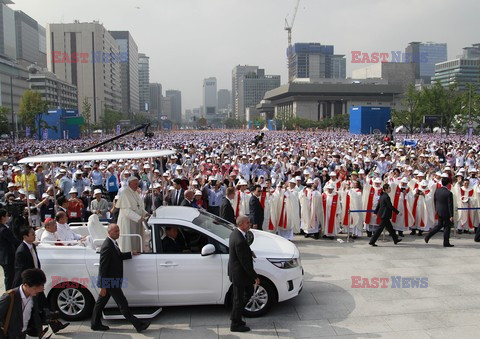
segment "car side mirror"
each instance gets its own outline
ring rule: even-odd
[[[216,250],[214,245],[212,244],[208,244],[204,246],[201,251],[201,256],[208,256],[214,254],[215,254]]]

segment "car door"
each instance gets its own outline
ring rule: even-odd
[[[213,304],[218,302],[222,299],[223,275],[224,275],[221,254],[215,254],[207,256],[201,256],[201,247],[208,243],[215,243],[215,241],[203,233],[185,225],[173,225],[161,225],[163,229],[167,226],[172,227],[177,227],[184,236],[187,244],[187,250],[180,253],[166,253],[160,248],[157,255],[158,288],[159,292],[159,300],[161,305]]]
[[[143,253],[130,259],[123,261],[124,275],[124,285],[122,288],[130,306],[141,306],[145,305],[158,306],[158,288],[157,275],[156,254],[152,253]],[[98,276],[99,262],[99,253],[89,256],[85,258],[88,271],[92,280],[92,284],[98,292],[99,290],[96,286],[96,281]],[[112,298],[107,305],[111,306],[116,305]]]

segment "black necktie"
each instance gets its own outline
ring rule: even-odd
[[[181,190],[177,190],[176,201],[176,205],[179,205],[180,191]]]

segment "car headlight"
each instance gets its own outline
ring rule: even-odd
[[[300,259],[298,258],[294,258],[290,259],[268,259],[271,263],[279,268],[284,269],[289,269],[297,267],[300,265]]]

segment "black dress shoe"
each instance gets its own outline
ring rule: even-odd
[[[374,243],[370,243],[368,244],[374,247],[378,247],[379,246]]]
[[[457,230],[458,235],[459,234],[462,234],[463,232],[463,230]]]
[[[66,328],[71,323],[62,323],[58,320],[54,320],[49,323],[51,324],[49,324],[54,334]]]
[[[319,233],[317,232],[318,233],[314,233],[314,237],[317,241],[319,238]]]
[[[428,237],[427,237],[424,238],[425,243],[427,243],[428,245],[429,239]]]
[[[395,242],[394,243],[395,245],[402,241],[404,239],[399,239]]]
[[[410,235],[416,235],[416,230],[415,229],[411,231]]]
[[[94,331],[106,331],[110,329],[108,326],[102,324],[98,324],[100,325],[91,326],[91,329]]]
[[[304,233],[304,237],[307,238],[309,238],[313,235],[311,234],[310,234]]]
[[[136,329],[138,333],[140,333],[145,330],[149,327],[151,323],[149,322],[144,322],[137,328]]]
[[[368,237],[372,237],[372,232],[371,231],[367,231],[367,235]]]
[[[424,231],[419,231],[418,234],[418,236],[422,236]]]
[[[246,332],[250,331],[250,328],[244,325],[240,325],[240,326],[231,327],[230,330],[232,332]]]
[[[398,235],[401,237],[404,237],[404,235],[403,231],[398,231]]]
[[[452,244],[447,244],[442,247],[454,247],[454,245]]]

